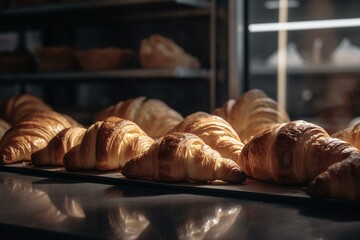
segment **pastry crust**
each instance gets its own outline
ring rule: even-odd
[[[49,111],[54,110],[40,98],[32,94],[27,93],[25,94],[17,95],[13,95],[9,97],[4,101],[0,105],[0,116],[6,121],[12,125],[16,124],[17,122],[30,113],[38,111]]]
[[[178,66],[192,68],[200,68],[200,63],[198,59],[188,53],[182,48],[175,43],[172,39],[156,34],[142,40],[140,46],[140,62],[142,67],[147,68],[173,68]]]
[[[73,126],[67,119],[71,117],[66,118],[61,114],[54,111],[38,111],[29,114],[20,121],[14,125],[5,133],[0,142],[0,150],[1,164],[10,164],[22,161],[27,161],[31,160],[31,154],[45,147],[54,136],[63,129]]]
[[[360,122],[351,127],[347,128],[343,130],[341,130],[332,134],[331,136],[346,141],[350,143],[359,149],[360,149]]]
[[[158,99],[148,99],[145,97],[137,97],[122,101],[121,101],[114,105],[109,106],[100,111],[95,118],[95,121],[99,121],[103,120],[107,117],[111,116],[115,116],[129,120],[134,122],[151,137],[156,138],[163,136],[168,133],[171,129],[183,120],[183,118],[180,113],[171,108],[165,103]]]
[[[360,202],[360,190],[359,186],[360,180],[360,153],[354,153],[348,158],[329,167],[326,171],[322,173],[313,180],[306,189],[307,194],[315,198],[332,198],[344,200],[350,202]]]
[[[65,128],[52,138],[46,146],[42,149],[38,151],[33,153],[31,156],[32,163],[36,166],[48,165],[57,166],[64,166],[63,159],[65,153],[69,151],[73,147],[80,143],[85,133],[86,129],[78,126],[73,127]]]
[[[333,164],[337,163],[349,158],[352,154],[360,152],[349,143],[336,138],[331,138],[324,129],[314,124],[299,120],[287,123],[279,124],[274,124],[252,139],[246,144],[242,151],[241,156],[240,166],[247,175],[261,181],[273,181],[280,184],[303,185],[308,183]]]
[[[231,159],[238,163],[240,155],[244,145],[235,131],[229,123],[222,118],[218,116],[209,114],[204,112],[196,112],[189,115],[169,132],[185,132],[194,134],[201,138],[204,142],[212,148],[220,153],[222,157]]]
[[[153,145],[143,154],[126,163],[121,173],[128,178],[150,179],[154,181],[174,182],[189,181],[209,181],[220,180],[232,183],[242,183],[245,179],[245,174],[241,171],[239,166],[232,160],[224,158],[216,151],[204,143],[202,139],[195,135],[190,133],[185,133],[173,132],[161,138],[157,139]]]
[[[286,111],[275,101],[267,96],[264,91],[257,89],[251,89],[238,98],[237,100],[231,99],[226,102],[219,108],[213,109],[212,114],[220,116],[230,123],[239,136],[243,143],[247,143],[250,139],[268,126],[277,123],[289,122],[290,119]]]
[[[86,131],[79,145],[77,145],[68,151],[64,156],[64,165],[67,171],[72,171],[94,169],[105,171],[120,169],[124,166],[127,161],[144,152],[150,147],[154,140],[150,137],[137,125],[134,122],[117,117],[109,117],[103,121],[99,121],[91,125]]]

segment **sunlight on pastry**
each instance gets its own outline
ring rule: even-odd
[[[207,239],[211,236],[211,239],[217,239],[222,237],[231,227],[240,213],[241,211],[241,206],[236,206],[228,209],[224,209],[220,207],[216,207],[214,210],[214,215],[209,217],[204,218],[200,220],[194,219],[189,219],[184,225],[177,229],[179,239]]]
[[[114,231],[115,237],[118,239],[126,239],[130,240],[133,239],[137,239],[142,232],[147,228],[150,223],[146,217],[142,214],[137,212],[131,212],[127,210],[120,206],[116,211],[111,211],[108,215],[109,224]]]

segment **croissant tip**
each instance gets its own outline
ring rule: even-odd
[[[235,169],[229,176],[230,180],[227,182],[232,183],[243,183],[246,179],[247,177],[245,173],[239,169]]]
[[[2,154],[0,160],[0,165],[6,165],[11,163],[9,160],[8,161],[6,155]]]
[[[320,197],[322,196],[325,191],[326,193],[327,186],[326,182],[323,178],[319,177],[315,179],[305,188],[305,193],[309,195],[311,197],[315,198]]]
[[[36,165],[38,165],[38,160],[39,162],[37,154],[33,153],[31,156],[31,161],[30,159],[31,164]]]

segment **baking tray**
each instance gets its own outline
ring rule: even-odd
[[[197,194],[205,195],[257,200],[266,201],[284,202],[289,203],[294,202],[304,204],[347,204],[342,201],[334,199],[318,199],[312,198],[306,194],[303,187],[299,186],[287,186],[269,183],[259,182],[252,179],[248,179],[242,184],[230,184],[216,181],[210,184],[206,183],[203,184],[187,182],[181,183],[168,183],[129,179],[125,177],[118,171],[114,171],[104,172],[95,170],[91,171],[86,171],[68,172],[62,167],[45,167],[33,166],[22,163],[0,166],[0,171],[10,172],[24,174],[39,176],[49,178],[59,178],[63,180],[69,179],[84,182],[91,182],[105,184],[152,188],[153,189],[161,189],[174,192]]]

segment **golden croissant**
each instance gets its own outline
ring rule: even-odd
[[[71,117],[65,117],[61,114],[54,111],[37,111],[29,114],[20,121],[14,125],[5,133],[0,142],[0,148],[1,164],[9,164],[21,161],[27,161],[31,159],[31,154],[45,147],[54,136],[63,129],[73,126],[71,122],[67,120]]]
[[[285,123],[272,125],[256,136],[247,143],[242,150],[239,164],[243,171],[249,176],[262,181],[272,181],[282,184],[305,184],[311,181],[330,166],[335,163],[343,161],[349,158],[352,154],[359,153],[357,149],[349,143],[336,138],[331,138],[325,130],[319,126],[302,120]]]
[[[96,169],[106,171],[119,169],[123,167],[127,161],[144,152],[151,146],[154,140],[150,137],[137,125],[134,122],[117,117],[110,117],[102,121],[98,121],[90,126],[86,131],[82,139],[80,144],[69,150],[64,156],[64,165],[66,170],[70,171]]]
[[[46,146],[42,149],[33,153],[31,156],[32,163],[37,166],[46,165],[63,166],[63,158],[66,152],[67,152],[73,147],[80,143],[85,133],[86,129],[78,126],[73,127],[65,128],[52,138]]]
[[[140,44],[139,54],[139,58],[141,66],[145,68],[173,68],[179,66],[191,68],[199,68],[201,64],[197,58],[193,56],[188,53],[181,47],[171,39],[158,34],[155,34],[143,39]]]
[[[54,110],[50,106],[45,103],[42,99],[34,95],[30,94],[24,94],[20,95],[13,95],[8,98],[3,102],[1,103],[0,108],[0,116],[5,120],[12,125],[16,123],[25,116],[30,113],[37,111],[47,111]]]
[[[225,158],[229,158],[237,162],[239,158],[244,145],[235,131],[229,123],[222,118],[218,116],[209,114],[204,112],[196,112],[189,115],[181,122],[170,131],[173,132],[183,132],[192,133],[198,136],[208,145],[212,148],[217,151]]]
[[[158,99],[147,99],[144,97],[139,97],[135,98],[132,98],[125,101],[121,101],[114,105],[107,107],[98,113],[94,121],[101,121],[110,116],[115,116],[123,118],[134,122],[142,129],[151,137],[155,138],[160,137],[164,135],[170,131],[173,127],[183,120],[183,117],[177,112],[171,108],[162,101]]]
[[[331,136],[346,141],[350,143],[359,149],[360,149],[360,122],[351,127],[347,128],[343,130],[338,131],[332,134]]]
[[[331,166],[324,172],[317,176],[309,185],[306,189],[307,194],[315,198],[332,198],[344,200],[350,202],[360,202],[360,189],[359,185],[360,181],[360,154],[358,153],[351,154],[347,159],[340,162],[336,163]]]
[[[224,158],[216,151],[206,144],[202,139],[195,135],[190,133],[184,133],[174,132],[156,140],[154,144],[146,152],[127,162],[122,170],[122,174],[127,178],[150,179],[156,181],[174,182],[185,181],[209,181],[220,180],[232,183],[241,183],[246,179],[245,174],[241,171],[239,166],[232,160]]]
[[[270,125],[276,123],[281,123],[290,121],[288,114],[277,102],[267,96],[262,90],[256,89],[252,89],[244,93],[238,100],[231,99],[226,102],[219,108],[214,109],[211,113],[221,117],[228,121],[238,134],[242,142],[246,143],[254,136]]]

